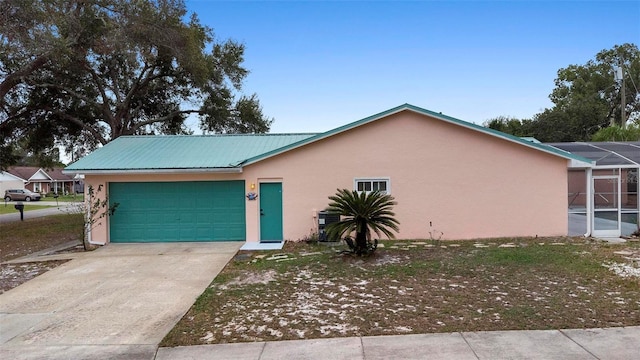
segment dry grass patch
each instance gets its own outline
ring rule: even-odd
[[[0,233],[0,263],[24,256],[75,240],[80,244],[83,219],[81,214],[62,214],[2,224],[2,229]],[[0,264],[0,293],[7,291],[35,277],[60,265],[67,261],[43,261],[15,264]]]
[[[14,213],[19,214],[19,211],[15,209],[14,204],[9,203],[5,203],[5,205],[0,205],[0,215],[6,214],[10,214]],[[28,211],[35,210],[50,208],[52,206],[40,205],[35,205],[32,203],[25,203],[24,206],[24,212]]]
[[[82,214],[61,214],[2,224],[2,231],[0,231],[0,262],[6,261],[27,255],[32,253],[50,248],[76,239],[80,245],[83,220]]]
[[[640,325],[640,277],[632,276],[623,277],[610,268],[613,263],[634,267],[633,258],[640,258],[639,243],[615,245],[592,242],[581,239],[558,238],[554,239],[508,239],[477,242],[445,242],[435,247],[429,242],[387,242],[372,257],[364,259],[339,255],[333,249],[322,246],[288,243],[281,254],[253,252],[229,264],[164,340],[162,346],[331,337],[485,330],[578,328]]]

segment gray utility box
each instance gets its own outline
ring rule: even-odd
[[[334,241],[338,241],[341,239],[328,239],[326,232],[326,226],[330,224],[335,223],[340,221],[340,215],[336,213],[332,213],[325,211],[320,211],[318,214],[318,240],[322,242]]]

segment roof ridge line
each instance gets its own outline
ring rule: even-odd
[[[265,153],[246,159],[242,164],[250,164],[298,147],[333,136],[371,122],[405,111],[411,111],[426,116],[432,117],[438,120],[496,137],[555,156],[559,156],[568,159],[584,162],[588,159],[547,146],[541,143],[539,144],[524,140],[519,137],[450,116],[407,103],[403,104],[349,123],[316,135]]]
[[[621,154],[615,151],[604,148],[592,144],[588,144],[591,146],[595,148],[600,150],[607,151],[626,160],[627,161],[631,162],[629,163],[637,164],[636,162]],[[598,160],[606,158],[606,157],[610,155],[605,155],[607,156],[602,157],[599,159]],[[612,142],[607,142],[610,143],[614,143]]]
[[[121,138],[168,138],[172,137],[179,138],[209,137],[226,137],[259,136],[290,136],[311,135],[315,135],[323,133],[321,132],[295,132],[293,133],[264,133],[242,134],[194,134],[196,135],[188,134],[172,134],[150,135],[124,135],[120,136],[114,140]]]

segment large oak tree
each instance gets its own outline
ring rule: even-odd
[[[211,29],[202,25],[195,14],[189,16],[183,0],[0,0],[0,137],[0,166],[6,166],[15,161],[13,149],[19,138],[22,147],[37,153],[58,145],[89,150],[123,135],[140,134],[177,134],[190,132],[183,124],[188,116],[197,116],[202,131],[221,133],[267,133],[272,121],[264,116],[256,95],[242,95],[242,83],[248,72],[243,66],[244,45],[231,40],[217,41]]]
[[[520,136],[532,136],[544,142],[581,141],[590,141],[595,133],[613,124],[622,127],[629,123],[640,123],[640,51],[636,44],[622,44],[601,51],[583,65],[571,65],[558,70],[555,87],[549,97],[554,105],[535,115],[529,120],[506,119],[502,117],[487,120],[485,126]],[[618,66],[624,67],[625,90],[625,125],[622,120],[622,81],[616,79],[615,72]]]
[[[555,81],[555,87],[550,96],[554,106],[553,110],[565,112],[574,120],[579,122],[581,117],[591,125],[604,125],[611,123],[624,126],[629,119],[636,120],[640,117],[640,93],[637,88],[640,83],[640,51],[636,44],[628,44],[617,45],[610,49],[603,50],[595,55],[595,59],[587,61],[585,65],[571,65],[558,71],[558,76]],[[619,66],[622,66],[625,83],[625,120],[622,119],[622,81],[617,80],[615,74]]]

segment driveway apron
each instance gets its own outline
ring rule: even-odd
[[[84,253],[72,260],[20,286],[0,295],[0,359],[24,359],[39,358],[56,359],[130,358],[153,359],[158,344],[187,311],[196,299],[237,252],[243,242],[220,242],[216,243],[111,244],[92,252]]]

